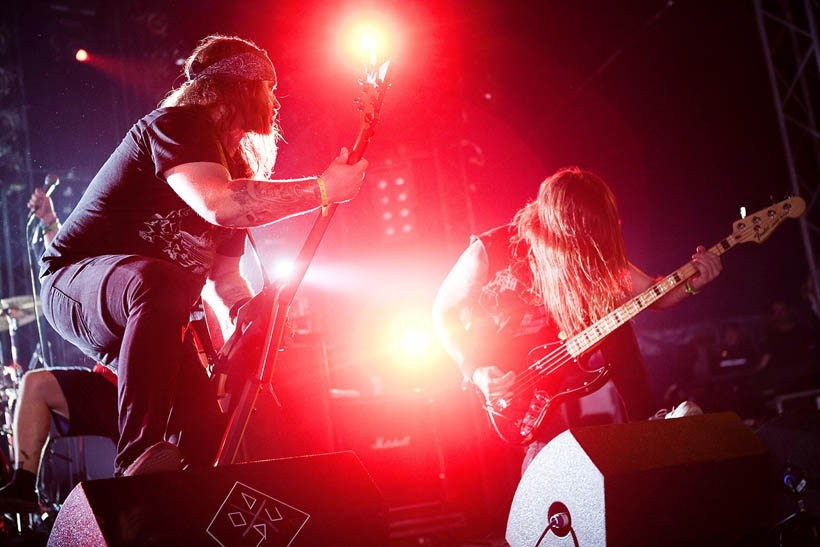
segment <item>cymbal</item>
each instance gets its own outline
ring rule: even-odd
[[[39,300],[29,295],[23,295],[0,299],[0,331],[5,331],[9,330],[9,325],[8,318],[11,317],[17,319],[17,326],[19,327],[34,321],[35,317],[34,307],[36,302],[38,316],[42,314],[42,309]]]

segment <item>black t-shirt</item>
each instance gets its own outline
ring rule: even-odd
[[[545,306],[535,304],[531,295],[532,275],[527,259],[528,246],[524,242],[513,243],[514,225],[503,225],[478,236],[487,253],[488,263],[488,281],[482,288],[479,303],[483,313],[473,319],[481,323],[481,315],[486,315],[483,326],[479,326],[479,331],[484,338],[486,354],[508,366],[500,368],[515,370],[521,368],[529,351],[537,345],[558,341],[558,329]],[[654,412],[655,406],[635,335],[630,323],[626,323],[606,337],[600,348],[603,359],[612,365],[611,376],[626,408],[628,418],[632,420],[649,418]],[[539,436],[539,440],[547,440],[560,431],[562,426],[551,428],[547,425]]]
[[[243,253],[245,231],[228,229],[207,222],[185,203],[164,180],[163,173],[174,166],[192,162],[213,162],[228,166],[217,134],[208,117],[198,107],[172,107],[155,110],[134,125],[91,182],[74,210],[65,221],[62,228],[42,257],[42,274],[50,273],[65,265],[87,257],[114,254],[142,255],[174,262],[203,282],[213,264],[216,255],[239,256]]]

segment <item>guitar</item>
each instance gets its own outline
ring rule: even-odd
[[[552,408],[563,401],[587,395],[601,388],[609,379],[611,365],[593,360],[602,341],[615,330],[647,308],[697,272],[693,262],[689,262],[665,277],[582,331],[565,340],[536,346],[529,353],[525,370],[517,373],[514,384],[505,396],[489,399],[484,396],[484,407],[496,432],[501,439],[516,444],[529,444],[541,429]],[[732,233],[708,251],[720,256],[739,243],[753,242],[762,243],[783,220],[801,216],[805,210],[805,201],[798,197],[792,197],[734,222]]]
[[[296,260],[290,280],[287,284],[275,285],[266,280],[264,288],[251,301],[254,310],[264,310],[248,324],[240,325],[219,352],[215,369],[218,385],[227,392],[229,421],[216,461],[217,466],[234,463],[244,434],[260,393],[265,389],[275,397],[271,382],[279,351],[288,329],[287,312],[335,211],[338,204],[331,204],[318,215]],[[353,164],[360,160],[375,131],[386,91],[390,86],[388,79],[389,61],[378,67],[370,65],[365,66],[365,77],[361,82],[361,96],[355,101],[360,111],[358,135],[349,154],[348,163]]]

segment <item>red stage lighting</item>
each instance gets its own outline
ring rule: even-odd
[[[394,315],[392,319],[386,322],[383,340],[385,349],[390,356],[390,360],[395,365],[418,369],[427,367],[434,353],[433,340],[435,336],[431,323],[426,316],[426,310],[404,310]]]
[[[426,353],[430,344],[430,339],[426,331],[416,328],[407,328],[403,335],[402,346],[405,352],[412,355],[419,356]]]
[[[344,51],[344,56],[350,59],[362,60],[372,64],[377,64],[392,55],[395,47],[396,33],[395,25],[383,14],[370,11],[353,13],[342,23],[340,35],[341,41],[341,50]]]
[[[88,61],[89,57],[87,50],[83,49],[78,49],[75,53],[75,57],[76,61],[80,62],[84,62]]]

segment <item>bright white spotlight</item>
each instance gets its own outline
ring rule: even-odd
[[[295,265],[292,260],[285,259],[279,261],[276,265],[274,269],[274,275],[277,280],[284,281],[288,280],[294,274]]]
[[[359,39],[359,44],[362,50],[367,53],[370,54],[377,52],[379,48],[379,40],[373,33],[365,31],[361,35]]]
[[[391,57],[395,46],[397,31],[396,26],[387,14],[372,10],[360,10],[351,12],[340,22],[339,31],[339,44],[340,50],[347,59],[366,62],[373,65],[377,64],[377,60],[383,60]]]
[[[422,330],[414,328],[409,328],[405,330],[402,339],[402,347],[406,353],[418,356],[423,354],[429,349],[430,342],[428,334]]]

